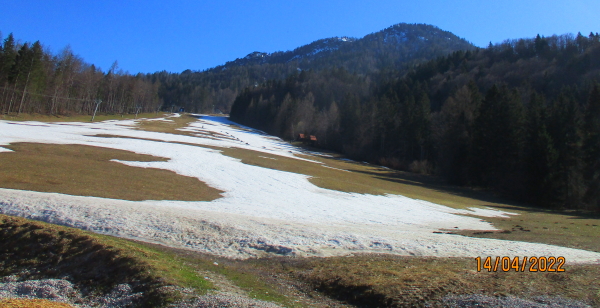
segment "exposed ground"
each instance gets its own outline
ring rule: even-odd
[[[98,123],[53,123],[0,121],[0,162],[15,166],[0,175],[0,191],[0,213],[27,217],[113,235],[171,246],[151,246],[153,250],[177,256],[196,271],[194,279],[213,281],[218,288],[243,297],[273,301],[285,306],[345,306],[344,301],[355,304],[375,303],[380,306],[418,305],[428,301],[433,305],[444,305],[444,297],[449,294],[513,295],[532,300],[542,292],[597,305],[600,297],[598,266],[574,263],[598,263],[600,253],[598,218],[590,213],[546,211],[509,203],[485,193],[450,186],[435,178],[394,171],[376,166],[346,160],[333,153],[316,153],[297,148],[257,131],[232,125],[222,118],[198,119],[184,116],[130,121],[109,121]],[[566,256],[567,273],[499,273],[475,272],[474,256]],[[88,189],[95,179],[120,179],[102,182],[102,189]],[[451,256],[464,258],[425,258],[417,256]],[[306,256],[346,256],[323,258],[299,258]],[[136,244],[143,252],[149,244]],[[267,258],[241,260],[250,256]],[[191,200],[186,202],[158,200]]]
[[[195,178],[178,175],[174,172],[155,168],[141,168],[131,167],[115,161],[139,161],[148,162],[169,160],[164,158],[111,149],[80,145],[61,145],[37,143],[16,143],[3,147],[12,151],[0,155],[0,163],[3,167],[0,171],[0,187],[22,190],[31,190],[45,192],[54,192],[71,195],[88,196],[136,201],[150,200],[210,201],[220,197],[221,191],[210,187]]]
[[[13,121],[29,121],[52,122],[90,122],[92,117],[87,115],[54,115],[22,113],[18,115],[13,114],[9,115],[5,114],[0,115],[0,120]],[[164,113],[154,112],[156,113],[141,113],[137,115],[128,113],[124,114],[111,114],[97,113],[94,119],[94,122],[99,122],[109,120],[143,119],[163,118]]]
[[[177,295],[164,289],[167,285],[177,285],[194,288],[201,292],[212,288],[211,283],[196,276],[194,271],[171,254],[150,249],[135,243],[116,238],[97,235],[76,229],[53,225],[0,214],[0,276],[4,277],[0,283],[0,298],[15,291],[25,297],[39,296],[49,299],[63,299],[67,295],[71,304],[84,304],[88,302],[98,302],[110,296],[111,291],[123,284],[131,290],[126,296],[141,292],[142,297],[136,297],[136,301],[139,305],[156,306],[163,305],[174,300]],[[55,279],[40,284],[40,279]],[[65,293],[65,287],[70,291]]]

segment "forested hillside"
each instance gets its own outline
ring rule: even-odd
[[[587,37],[580,34],[513,40],[471,51],[461,51],[412,67],[408,73],[398,70],[393,73],[359,74],[340,68],[297,73],[282,81],[268,81],[256,87],[248,88],[238,96],[231,110],[231,119],[289,139],[296,139],[298,132],[316,135],[318,146],[343,152],[352,157],[406,170],[440,174],[453,183],[491,188],[510,196],[544,206],[600,208],[600,68],[600,35],[592,33]]]
[[[270,80],[282,80],[293,73],[306,70],[320,71],[322,70],[342,68],[352,73],[365,74],[400,70],[404,71],[409,63],[417,63],[448,54],[454,51],[474,49],[473,45],[451,33],[430,25],[420,24],[397,24],[381,31],[371,34],[359,39],[344,37],[338,37],[319,40],[291,51],[270,53],[253,52],[244,57],[205,71],[195,71],[187,70],[181,73],[156,72],[152,78],[161,82],[160,95],[166,106],[180,106],[191,112],[211,112],[216,109],[228,113],[235,98],[246,87],[260,84]]]
[[[92,64],[85,63],[80,57],[76,56],[68,46],[55,55],[47,51],[39,41],[32,43],[18,43],[11,33],[4,40],[0,48],[0,114],[40,113],[45,114],[88,114],[94,111],[97,101],[101,100],[98,111],[108,113],[122,113],[155,111],[161,107],[162,102],[158,95],[159,84],[151,81],[142,74],[134,76],[119,70],[116,63],[105,73],[98,69]]]
[[[361,39],[338,37],[319,40],[291,51],[270,53],[253,52],[244,57],[204,71],[187,70],[181,73],[161,72],[131,75],[118,69],[117,61],[105,72],[85,62],[68,47],[54,55],[47,51],[39,41],[34,43],[18,43],[11,34],[5,38],[0,50],[0,106],[2,113],[87,114],[94,110],[96,101],[102,100],[98,111],[109,113],[124,113],[140,111],[170,110],[182,108],[190,112],[229,112],[235,98],[244,88],[260,84],[270,80],[282,80],[296,72],[309,69],[316,71],[341,67],[356,74],[369,74],[407,69],[408,63],[415,63],[445,55],[454,51],[472,49],[473,45],[451,33],[430,25],[420,24],[398,24],[378,32],[370,34]]]

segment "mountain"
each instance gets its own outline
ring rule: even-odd
[[[357,40],[356,38],[344,37],[334,37],[332,38],[322,39],[297,48],[292,51],[268,53],[255,51],[249,54],[243,58],[239,58],[233,61],[228,62],[224,65],[216,68],[225,68],[233,66],[241,66],[253,64],[264,64],[287,63],[294,60],[313,59],[329,55],[334,51],[338,50],[348,44]]]
[[[364,75],[373,75],[386,71],[403,71],[410,65],[443,56],[458,50],[471,50],[476,48],[471,43],[451,33],[431,25],[400,23],[361,38],[335,37],[318,40],[290,51],[280,51],[271,53],[256,51],[242,57],[205,71],[197,71],[187,70],[179,74],[160,72],[153,74],[152,78],[161,82],[160,95],[168,109],[172,106],[182,107],[191,112],[211,112],[217,109],[227,113],[237,95],[246,87],[259,85],[269,80],[283,80],[288,76],[303,70],[317,71],[342,68],[352,73]]]
[[[396,65],[415,60],[427,60],[448,54],[454,51],[475,49],[473,45],[448,31],[444,31],[432,25],[402,23],[394,25],[376,33],[372,33],[360,39],[348,37],[335,37],[318,40],[290,51],[269,53],[256,51],[251,53],[244,57],[226,63],[213,69],[218,71],[236,66],[261,65],[268,64],[293,64],[302,70],[310,69],[317,70],[332,67],[343,67],[350,71],[365,74],[380,69],[387,68],[391,65]],[[367,65],[368,60],[375,59],[375,65]]]

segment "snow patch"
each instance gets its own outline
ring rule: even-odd
[[[24,122],[18,124],[0,121],[0,145],[16,142],[30,142],[98,146],[169,158],[169,161],[144,162],[116,161],[130,166],[158,168],[197,178],[210,186],[224,191],[223,197],[209,202],[159,201],[130,201],[5,189],[0,189],[0,213],[21,216],[127,238],[132,238],[177,247],[183,247],[223,256],[242,258],[272,254],[307,256],[345,255],[354,252],[384,252],[402,255],[471,257],[495,255],[563,255],[571,262],[599,262],[599,253],[541,244],[464,237],[455,235],[432,233],[445,229],[496,230],[493,226],[477,217],[507,217],[510,213],[487,208],[456,209],[398,195],[377,196],[324,189],[311,184],[308,176],[244,164],[240,160],[223,155],[221,151],[201,146],[234,147],[318,163],[314,160],[299,158],[293,154],[307,154],[280,139],[235,123],[224,117],[201,116],[182,131],[197,133],[198,137],[135,130],[135,121],[107,121],[95,123],[54,123]],[[95,134],[117,135],[125,138],[98,138]]]

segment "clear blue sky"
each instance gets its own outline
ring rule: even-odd
[[[600,32],[600,0],[543,1],[539,0],[422,0],[346,1],[330,0],[278,1],[192,0],[188,1],[150,0],[0,0],[0,30],[4,39],[11,31],[18,40],[32,42],[38,40],[55,54],[67,45],[88,63],[94,64],[105,70],[117,59],[120,68],[131,73],[161,71],[180,72],[186,69],[204,70],[244,56],[253,51],[269,52],[290,50],[318,39],[336,36],[360,37],[401,22],[431,24],[451,32],[481,47],[507,39],[533,37],[537,34],[548,36],[555,34]]]

